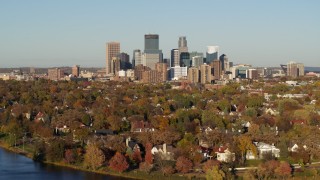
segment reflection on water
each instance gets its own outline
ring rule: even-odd
[[[53,179],[58,180],[88,179],[101,180],[112,180],[125,179],[123,178],[103,175],[87,172],[80,171],[64,167],[60,167],[36,162],[28,158],[5,150],[0,147],[0,179],[5,179],[12,180],[16,179],[31,180],[38,179],[45,180],[49,180]]]

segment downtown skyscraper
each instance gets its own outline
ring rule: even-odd
[[[159,49],[159,35],[155,34],[146,34],[144,37],[145,42],[145,46],[144,53],[141,54],[141,58],[142,62],[143,65],[148,67],[152,69],[155,69],[155,64],[162,61],[163,56],[162,52],[163,51]]]
[[[108,42],[106,45],[106,73],[107,75],[113,72],[111,68],[112,59],[118,57],[120,53],[120,43],[118,42]]]

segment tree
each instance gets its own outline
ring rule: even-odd
[[[269,161],[268,161],[259,165],[257,170],[257,174],[260,179],[269,179],[275,177],[275,172],[276,168],[278,168],[280,163],[278,163],[280,162],[275,160],[271,160]]]
[[[122,172],[128,169],[129,165],[127,162],[126,158],[121,153],[117,152],[116,153],[110,160],[109,163],[109,167],[113,170],[121,173]]]
[[[242,135],[236,138],[238,143],[238,147],[241,152],[242,162],[243,164],[245,161],[245,157],[247,152],[250,151],[251,151],[252,154],[255,155],[257,154],[257,150],[256,146],[252,143],[252,141],[249,136],[244,135]]]
[[[95,170],[102,166],[105,160],[105,156],[102,150],[94,144],[89,144],[87,147],[86,152],[84,158],[84,165],[87,169],[88,168]]]
[[[67,149],[65,152],[64,156],[64,160],[68,163],[71,164],[75,163],[75,155],[76,157],[74,150],[72,149]]]
[[[220,163],[221,165],[220,161],[216,160],[209,160],[204,163],[202,168],[204,172],[207,172],[209,170],[214,166],[220,167]]]
[[[132,159],[136,164],[140,164],[138,163],[142,162],[141,152],[138,148],[136,149],[135,149],[132,156]]]
[[[46,148],[46,156],[47,160],[54,162],[58,162],[63,159],[64,155],[65,142],[63,140],[59,139],[54,139]]]
[[[141,171],[145,171],[143,172],[149,173],[152,169],[153,166],[152,165],[147,163],[148,162],[141,162],[139,165],[139,170]]]
[[[225,178],[225,174],[221,169],[220,170],[218,166],[214,166],[212,167],[208,170],[206,172],[206,179],[209,180],[223,180]]]
[[[80,141],[82,146],[84,145],[84,142],[87,137],[88,139],[89,131],[87,128],[79,128],[75,130],[74,133],[75,139],[76,139]]]
[[[287,179],[289,178],[291,174],[292,168],[291,168],[289,163],[284,161],[281,161],[279,167],[278,166],[275,170],[275,173],[278,177],[283,179]]]
[[[145,148],[146,150],[145,158],[145,162],[151,165],[152,163],[153,165],[153,157],[151,152],[152,148],[152,144],[151,143],[147,143]]]
[[[177,171],[183,173],[187,173],[191,171],[189,170],[191,170],[193,166],[192,161],[187,158],[186,158],[182,156],[181,156],[177,159],[176,163],[176,167]]]

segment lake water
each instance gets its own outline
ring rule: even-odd
[[[114,180],[127,179],[125,178],[115,177],[93,173],[80,171],[64,167],[62,167],[35,162],[32,160],[24,156],[10,152],[0,148],[0,180],[39,180],[37,179],[44,180],[79,180],[83,179],[102,180]]]

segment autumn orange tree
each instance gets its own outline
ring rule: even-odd
[[[181,156],[177,159],[176,163],[176,167],[177,171],[182,173],[186,173],[190,172],[193,166],[193,165],[192,161],[187,158],[186,158],[182,156]]]
[[[126,160],[125,156],[118,152],[116,152],[116,154],[110,159],[109,163],[109,167],[113,170],[121,173],[122,172],[128,169],[129,165]]]

